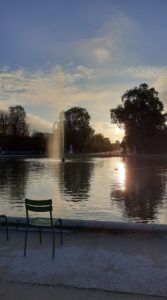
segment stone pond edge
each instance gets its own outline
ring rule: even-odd
[[[94,231],[92,230],[99,231],[119,231],[126,232],[128,231],[133,232],[137,231],[138,233],[139,231],[146,232],[167,232],[167,224],[144,223],[123,222],[102,221],[90,220],[86,220],[66,219],[62,219],[63,227],[64,229],[71,230],[89,230]],[[17,228],[26,226],[26,218],[24,217],[8,217],[8,221],[9,225]]]

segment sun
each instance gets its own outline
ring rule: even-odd
[[[112,135],[115,135],[111,138],[113,139],[114,136],[115,142],[117,139],[118,141],[122,141],[123,137],[124,137],[125,133],[124,129],[120,128],[116,125],[114,125],[113,132],[114,134]]]

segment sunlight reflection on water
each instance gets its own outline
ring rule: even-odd
[[[125,184],[126,176],[126,172],[125,163],[123,162],[119,162],[118,165],[119,178],[120,184],[120,188],[121,190],[125,190]]]

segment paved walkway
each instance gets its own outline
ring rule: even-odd
[[[125,299],[129,300],[148,299],[163,299],[167,297],[167,235],[153,234],[118,234],[116,235],[100,233],[66,232],[64,235],[64,244],[61,248],[59,244],[59,237],[57,234],[56,245],[56,253],[54,261],[51,255],[51,237],[50,233],[43,233],[43,242],[40,246],[37,232],[33,232],[29,234],[27,257],[23,257],[24,232],[23,231],[10,231],[10,241],[6,242],[4,233],[0,231],[0,299],[17,299],[21,297],[23,299],[32,300],[40,297],[40,299],[71,299],[108,299]]]

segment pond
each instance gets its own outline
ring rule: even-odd
[[[139,159],[115,157],[109,158],[95,158],[68,160],[64,163],[49,159],[0,159],[0,212],[11,216],[25,216],[24,198],[41,199],[52,198],[54,208],[53,213],[54,217],[59,217],[69,219],[102,220],[108,221],[160,223],[162,224],[167,223],[167,160],[163,159]]]

